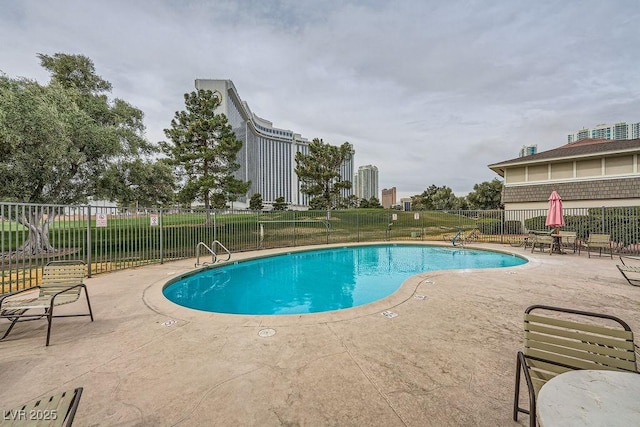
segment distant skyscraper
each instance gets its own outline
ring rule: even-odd
[[[293,131],[274,127],[272,122],[259,117],[251,111],[247,102],[242,100],[231,80],[210,80],[196,79],[195,88],[210,90],[220,97],[221,103],[216,112],[225,115],[236,136],[244,144],[236,157],[240,167],[235,176],[244,181],[251,181],[251,186],[246,196],[241,198],[233,205],[237,207],[248,205],[247,200],[254,194],[259,193],[265,203],[273,203],[277,197],[283,197],[293,208],[308,206],[309,196],[301,192],[301,184],[294,169],[296,165],[295,158],[296,153],[308,154],[309,141]],[[340,167],[340,173],[343,180],[348,180],[354,175],[354,156]],[[352,189],[342,191],[342,196],[347,197],[352,194]]]
[[[355,186],[356,190],[355,193],[358,198],[368,200],[372,197],[375,197],[379,199],[378,190],[378,167],[371,165],[364,166],[359,166],[355,181]]]
[[[568,134],[568,143],[576,142],[580,140],[589,138],[594,139],[623,140],[640,139],[640,122],[629,124],[625,122],[622,122],[611,125],[607,124],[601,124],[591,128],[585,128],[580,130],[573,134]]]
[[[536,154],[537,152],[537,145],[523,145],[519,153],[519,157],[524,157],[530,155]]]
[[[384,208],[388,209],[395,205],[396,203],[396,187],[393,187],[389,189],[383,189],[382,192],[382,199],[381,203]]]

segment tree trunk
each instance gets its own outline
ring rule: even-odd
[[[207,192],[206,190],[204,198],[205,208],[205,225],[208,226],[212,225],[211,216],[211,198],[208,190]]]
[[[16,218],[18,223],[26,227],[29,232],[28,236],[19,249],[24,254],[36,255],[42,253],[55,252],[55,248],[51,244],[48,236],[49,228],[55,219],[57,213],[51,212],[46,215],[43,211],[36,208],[35,210],[30,210],[25,214],[24,212]]]

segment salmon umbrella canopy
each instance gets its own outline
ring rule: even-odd
[[[544,225],[551,227],[561,227],[565,225],[563,214],[562,200],[558,193],[554,190],[551,194],[549,198],[549,208],[546,220]]]

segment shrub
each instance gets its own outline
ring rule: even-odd
[[[508,220],[504,222],[504,234],[522,234],[522,222],[518,220]]]
[[[496,235],[501,233],[502,223],[500,220],[488,218],[483,219],[477,221],[477,226],[481,233],[487,235]]]
[[[525,222],[525,228],[528,230],[545,230],[549,227],[545,226],[546,216],[536,216],[538,217],[534,217],[526,219],[525,218],[524,224]]]

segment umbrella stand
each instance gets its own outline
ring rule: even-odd
[[[559,234],[559,228],[565,225],[563,211],[562,200],[558,193],[554,189],[549,198],[549,208],[546,220],[544,224],[552,228],[553,243],[550,252],[561,254],[564,254],[561,248],[561,237]]]

